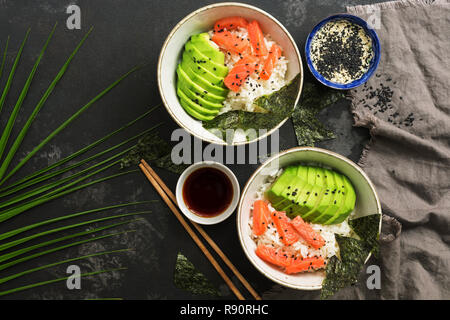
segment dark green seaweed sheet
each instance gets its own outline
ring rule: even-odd
[[[374,214],[366,216],[350,220],[349,221],[350,226],[353,230],[366,244],[374,255],[375,258],[378,258],[379,254],[379,226],[381,215],[379,214]]]
[[[165,141],[156,133],[152,133],[144,136],[137,141],[136,147],[126,154],[121,160],[120,164],[121,168],[126,168],[132,165],[136,165],[140,163],[141,159],[145,159],[146,161],[150,162],[157,159],[170,152],[170,145]]]
[[[133,165],[138,165],[142,159],[146,160],[149,163],[157,167],[162,168],[180,175],[188,166],[183,164],[179,165],[174,164],[171,159],[171,146],[156,133],[150,133],[138,140],[136,148],[129,151],[121,160],[120,165],[121,169],[129,167]]]
[[[300,74],[298,74],[291,82],[279,90],[270,94],[257,98],[253,103],[259,108],[266,112],[250,112],[239,110],[233,110],[222,114],[209,121],[203,123],[203,127],[216,133],[216,130],[221,133],[221,138],[226,140],[226,131],[230,129],[233,130],[241,129],[243,130],[254,129],[258,135],[260,130],[264,129],[269,131],[277,125],[283,120],[291,116],[295,105],[295,100],[297,96],[300,80]]]
[[[169,153],[157,159],[152,161],[152,164],[157,167],[162,168],[171,172],[178,174],[182,174],[182,172],[190,165],[184,164],[174,164],[172,161],[171,157],[171,153]]]
[[[205,276],[195,268],[195,267],[184,255],[179,252],[177,257],[174,274],[174,283],[177,288],[191,292],[197,295],[205,295],[218,296],[221,294],[219,292]]]
[[[335,256],[331,257],[328,262],[326,269],[326,277],[322,285],[321,295],[321,299],[327,299],[343,288],[356,283],[365,261],[370,251],[365,242],[354,238],[346,237],[335,234],[336,240],[339,246],[341,259],[340,260]]]
[[[299,103],[292,115],[292,120],[297,140],[299,146],[314,146],[314,143],[330,139],[335,138],[334,133],[328,129],[318,120],[317,116],[321,110],[333,104],[340,99],[345,97],[344,91],[335,90],[316,83],[305,83]]]

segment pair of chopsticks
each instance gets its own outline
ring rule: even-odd
[[[178,208],[176,197],[145,160],[141,160],[139,166],[147,178],[176,217],[216,270],[226,283],[231,290],[239,300],[245,300],[244,297],[225,273],[219,264],[206,247],[198,235],[194,231],[183,217]],[[191,221],[191,223],[200,234],[208,243],[244,286],[256,300],[261,300],[261,298],[235,267],[213,240],[206,233],[201,226],[196,223]]]

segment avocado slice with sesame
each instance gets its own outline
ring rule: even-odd
[[[201,64],[197,63],[195,59],[189,52],[185,51],[184,50],[182,57],[182,61],[183,67],[189,66],[195,73],[200,75],[206,80],[212,84],[221,87],[225,86],[224,85],[224,77],[221,77],[217,75],[205,68],[203,64]]]
[[[204,98],[204,95],[197,93],[186,87],[182,88],[180,88],[186,96],[195,102],[199,104],[212,110],[218,110],[222,109],[223,105],[219,103],[215,103],[211,102]]]
[[[185,102],[185,104],[189,105],[191,109],[192,109],[199,113],[207,116],[211,115],[214,116],[218,114],[219,110],[215,109],[210,109],[200,104],[198,99],[194,100],[190,99],[179,87],[177,90],[177,94],[179,98]]]
[[[314,213],[314,210],[319,203],[324,190],[322,178],[316,177],[315,178],[315,182],[308,196],[303,202],[306,212],[303,212],[301,215],[302,218],[307,221],[311,221],[310,220],[309,216],[313,213]],[[319,168],[314,168],[314,170],[312,170],[316,176],[318,176],[317,171],[318,173]]]
[[[298,166],[288,166],[265,194],[274,208],[279,211],[285,211],[288,216],[292,218],[299,215],[305,220],[313,223],[330,224],[342,223],[354,209],[356,200],[356,193],[349,179],[343,175],[331,170],[318,167],[298,165]]]
[[[274,208],[278,210],[280,209],[280,205],[285,199],[283,192],[287,189],[289,190],[291,187],[291,183],[294,179],[296,177],[297,167],[293,166],[288,166],[282,173],[274,182],[270,188],[266,191],[265,195],[271,203]]]
[[[181,67],[191,81],[195,82],[197,85],[203,89],[200,93],[204,94],[204,91],[209,92],[218,96],[221,96],[225,100],[228,94],[229,90],[222,85],[217,85],[213,83],[210,79],[207,79],[207,72],[205,71],[206,76],[196,72],[193,70],[191,65],[188,60],[183,59],[181,63]]]
[[[298,200],[299,197],[308,190],[311,189],[311,185],[310,185],[304,180],[298,177],[294,177],[296,178],[292,181],[292,185],[291,189],[285,191],[284,195],[285,199],[280,207],[282,212],[283,211],[290,216],[293,217],[299,214],[303,209]]]
[[[181,105],[187,113],[196,119],[203,121],[207,121],[211,120],[216,116],[212,115],[204,115],[191,108],[191,107],[185,100],[180,98],[179,100]]]
[[[325,195],[327,187],[326,183],[325,172],[323,168],[317,167],[316,172],[315,189],[313,189],[310,196],[311,198],[311,202],[315,202],[314,207],[312,208],[306,213],[301,217],[307,221],[311,221],[322,213],[318,208],[321,203],[322,199]]]
[[[203,119],[209,119],[213,118],[218,114],[218,110],[216,110],[216,111],[205,108],[194,101],[190,99],[179,89],[178,88],[177,93],[177,94],[180,100],[180,102],[182,106],[189,114],[193,115],[196,119],[204,121],[209,121]]]
[[[343,185],[338,186],[338,193],[342,195],[344,198],[343,204],[335,215],[324,223],[328,225],[331,224],[337,224],[343,222],[350,214],[353,210],[355,206],[356,199],[356,195],[353,187],[350,181],[346,176],[342,176]]]
[[[177,86],[178,86],[182,89],[187,88],[191,90],[195,93],[202,95],[202,98],[206,99],[211,102],[214,103],[221,103],[223,102],[225,98],[221,96],[219,96],[211,92],[209,92],[205,90],[197,84],[191,80],[190,79],[181,66],[179,64],[176,71],[178,76]]]
[[[297,214],[299,209],[298,207],[293,207],[297,204],[297,200],[302,191],[306,188],[313,188],[309,185],[307,185],[308,181],[308,175],[307,177],[308,167],[306,166],[296,166],[296,177],[298,178],[293,180],[289,189],[283,193],[288,196],[283,201],[276,205],[278,206],[280,211],[285,211],[291,215]]]
[[[304,171],[299,174],[302,174],[305,179],[306,176],[306,181],[303,180],[303,178],[298,178],[297,181],[302,181],[296,183],[301,185],[304,181],[306,185],[299,188],[295,186],[294,190],[296,190],[297,196],[295,199],[291,200],[283,210],[284,211],[288,212],[291,216],[302,215],[309,211],[308,204],[309,206],[308,200],[315,186],[316,174],[316,169],[307,165],[306,170],[302,169]]]
[[[324,224],[333,217],[340,209],[344,202],[344,195],[339,191],[338,187],[343,185],[342,175],[341,175],[333,171],[329,171],[333,176],[335,184],[333,189],[327,187],[326,191],[330,194],[330,192],[333,198],[331,202],[326,210],[320,215],[315,219],[314,219],[316,223]]]
[[[225,65],[221,64],[215,62],[207,56],[200,52],[194,44],[188,41],[185,45],[185,51],[197,65],[203,67],[218,77],[224,78],[228,73],[228,69]]]
[[[216,63],[221,64],[219,65],[224,65],[225,61],[225,57],[224,53],[219,50],[217,46],[216,46],[211,42],[210,37],[208,33],[202,33],[191,36],[190,41],[200,52]]]
[[[334,175],[331,171],[327,169],[323,169],[323,172],[325,180],[325,188],[322,199],[316,209],[321,214],[317,216],[310,222],[316,223],[320,221],[324,214],[332,203],[333,203],[334,199],[334,195],[331,191],[335,189],[336,184],[335,183]]]

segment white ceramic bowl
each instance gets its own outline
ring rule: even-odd
[[[251,238],[251,231],[249,227],[249,223],[251,208],[256,196],[257,191],[263,183],[269,173],[293,164],[303,163],[320,164],[332,168],[347,176],[351,181],[356,191],[357,198],[355,208],[352,217],[359,217],[377,213],[381,214],[381,206],[376,192],[372,183],[363,170],[350,160],[340,155],[330,151],[318,148],[308,147],[296,147],[282,152],[272,157],[257,169],[248,181],[242,193],[237,215],[237,226],[240,242],[245,253],[252,264],[264,275],[275,282],[287,287],[303,290],[317,290],[322,288],[322,282],[325,277],[324,271],[292,275],[288,275],[263,261],[255,254],[256,246],[255,242]],[[378,229],[381,230],[381,221]]]
[[[300,54],[295,42],[287,30],[274,17],[260,9],[246,4],[229,2],[209,5],[194,11],[179,22],[170,33],[165,42],[160,53],[157,70],[158,86],[162,100],[168,112],[177,123],[195,137],[208,142],[225,145],[224,141],[202,127],[202,123],[188,115],[179,102],[176,92],[176,67],[180,61],[184,46],[190,36],[211,30],[216,20],[229,16],[240,16],[250,20],[257,20],[264,34],[269,34],[283,49],[283,53],[288,61],[287,79],[291,80],[300,72],[301,78],[296,104],[300,96],[303,83],[303,69]],[[284,119],[279,125],[253,141],[264,138],[280,127],[288,119]],[[239,145],[251,142],[245,139],[234,141],[232,145]]]
[[[178,205],[183,214],[190,220],[200,224],[205,224],[207,225],[216,224],[225,220],[233,213],[237,206],[240,196],[240,188],[238,180],[232,171],[224,165],[220,163],[212,161],[205,161],[196,163],[188,167],[181,175],[178,180],[176,188],[176,197]],[[183,186],[186,179],[191,173],[198,169],[208,167],[217,169],[223,172],[230,180],[233,190],[233,197],[231,203],[225,211],[216,216],[210,217],[203,217],[191,212],[184,202],[183,193]]]

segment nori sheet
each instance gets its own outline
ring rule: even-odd
[[[314,146],[314,143],[335,138],[334,133],[328,129],[318,120],[317,115],[325,108],[333,104],[340,99],[345,97],[345,92],[329,88],[317,83],[305,83],[303,87],[302,93],[299,104],[295,109],[291,117],[298,144],[300,146]]]
[[[155,160],[151,161],[154,166],[165,169],[171,172],[181,175],[184,170],[190,165],[186,164],[174,164],[172,161],[171,156],[171,152],[170,152],[165,155]]]
[[[179,165],[174,164],[171,159],[171,146],[156,133],[149,133],[137,141],[136,148],[131,150],[121,159],[120,166],[121,169],[129,167],[133,165],[138,165],[142,159],[157,167],[165,169],[174,173],[181,174],[188,166],[183,164]]]
[[[174,283],[177,288],[188,291],[194,294],[199,295],[203,295],[220,296],[220,293],[204,275],[196,269],[194,265],[179,251],[177,257],[174,274]]]
[[[375,258],[379,258],[379,226],[381,215],[379,214],[374,214],[366,216],[350,220],[349,221],[350,226],[353,230],[366,244],[369,247]]]
[[[283,120],[291,116],[294,109],[296,96],[297,97],[300,79],[300,73],[293,78],[291,82],[279,90],[270,94],[259,97],[253,102],[261,112],[251,112],[239,110],[234,110],[226,112],[209,121],[203,123],[203,127],[209,130],[218,130],[222,134],[221,138],[225,140],[226,136],[226,130],[229,129],[235,130],[240,129],[244,130],[253,129],[259,134],[259,130],[262,129],[269,131],[277,125]]]
[[[359,275],[364,265],[365,260],[370,252],[370,249],[364,241],[349,237],[346,237],[335,234],[336,240],[339,246],[341,259],[339,259],[335,256],[331,257],[328,262],[326,269],[326,277],[323,283],[320,298],[324,300],[333,295],[342,288],[355,284],[358,280]]]

